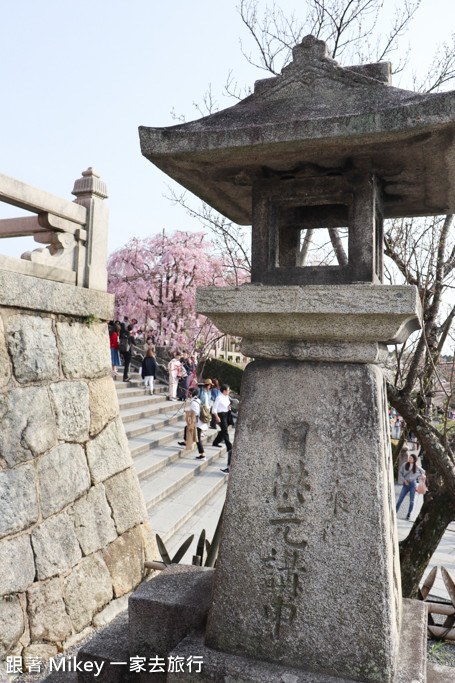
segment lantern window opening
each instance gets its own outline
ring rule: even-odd
[[[276,268],[284,267],[333,266],[347,265],[349,258],[349,206],[341,204],[327,204],[308,206],[290,206],[283,205],[278,207],[279,216],[276,224],[278,232],[276,239],[277,245],[275,263]]]

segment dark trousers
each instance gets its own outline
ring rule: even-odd
[[[218,423],[220,430],[216,436],[213,442],[213,446],[218,446],[223,439],[226,446],[228,452],[232,449],[232,445],[229,439],[228,426],[227,422],[228,412],[223,412],[218,414],[220,419],[220,423]]]
[[[202,444],[201,439],[202,430],[199,428],[197,428],[197,448],[200,455],[204,453],[204,449]]]
[[[121,355],[123,355],[124,363],[124,367],[123,378],[124,380],[128,378],[128,374],[131,358],[131,352],[125,352]]]
[[[201,437],[202,431],[201,429],[197,427],[197,443],[196,441],[198,451],[200,455],[201,454],[204,453],[203,444],[202,446]],[[184,441],[186,442],[187,431],[187,427],[185,425],[184,432]]]

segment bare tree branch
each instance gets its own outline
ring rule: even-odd
[[[338,263],[340,266],[344,266],[348,264],[348,258],[343,246],[338,229],[336,228],[328,228],[328,230],[331,242],[337,258]]]
[[[202,98],[202,103],[198,103],[193,101],[193,105],[197,110],[202,117],[207,116],[213,113],[218,110],[218,106],[213,94],[211,82],[208,87]]]
[[[455,77],[455,36],[454,34],[452,46],[445,43],[440,46],[437,51],[422,83],[416,88],[421,92],[425,92],[429,93],[437,91],[451,82]]]

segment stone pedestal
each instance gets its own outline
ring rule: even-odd
[[[393,485],[385,411],[386,407],[382,374],[374,365],[285,361],[256,361],[246,368],[242,389],[242,398],[220,555],[218,560],[207,634],[207,645],[228,652],[243,653],[264,659],[365,680],[389,681],[397,651],[401,609],[400,581],[395,532]]]
[[[242,386],[242,401],[236,433],[221,545],[206,635],[206,645],[213,649],[350,680],[389,682],[396,680],[402,606],[396,532],[392,468],[384,378],[376,363],[384,356],[386,342],[400,341],[419,324],[419,303],[413,288],[376,286],[251,287],[201,290],[197,310],[210,316],[223,332],[244,335],[243,347],[260,358],[246,368]]]
[[[354,683],[353,679],[344,677],[334,676],[301,668],[293,667],[240,655],[226,653],[214,650],[204,645],[203,635],[198,634],[188,635],[172,652],[171,656],[175,658],[179,657],[186,661],[190,656],[202,658],[203,664],[200,671],[173,674],[169,673],[166,679],[168,683],[201,683],[201,681],[235,681],[235,683],[306,683]],[[394,683],[426,683],[426,607],[422,602],[411,600],[403,600],[403,617],[397,666]],[[435,671],[430,683],[450,683],[453,670],[442,666],[440,671]],[[375,680],[379,683],[383,681],[378,671],[378,676]]]

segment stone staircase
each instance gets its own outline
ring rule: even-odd
[[[121,417],[126,431],[129,445],[148,511],[152,531],[160,535],[172,556],[187,537],[194,533],[195,539],[181,562],[190,563],[196,547],[197,539],[202,529],[206,530],[207,538],[212,539],[224,501],[228,477],[219,470],[227,465],[226,447],[216,448],[210,445],[216,432],[209,429],[204,437],[206,461],[196,460],[197,450],[187,452],[176,443],[182,440],[185,423],[183,411],[183,402],[172,402],[167,400],[167,386],[159,382],[155,382],[155,391],[153,397],[146,393],[139,376],[132,373],[128,383],[122,382],[120,378],[115,380]]]

